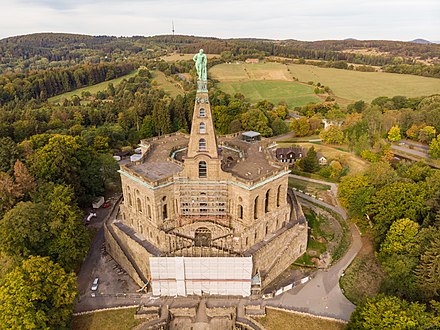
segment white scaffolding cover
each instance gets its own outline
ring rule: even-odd
[[[150,257],[150,265],[152,280],[153,295],[158,296],[179,296],[208,294],[217,295],[230,295],[249,296],[251,291],[252,263],[252,257]]]

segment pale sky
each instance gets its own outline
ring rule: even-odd
[[[365,39],[411,40],[421,38],[440,42],[440,0],[269,0],[265,1],[247,0],[113,0],[0,0],[0,38],[17,35],[41,32],[63,32],[96,35],[110,35],[119,36],[171,34],[171,23],[174,19],[176,34],[219,37],[223,38],[246,37],[277,39],[317,40],[354,38]]]

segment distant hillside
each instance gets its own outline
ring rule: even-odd
[[[432,44],[432,42],[424,39],[415,39],[409,42],[420,44]]]
[[[344,40],[327,40],[310,42],[294,40],[277,40],[246,38],[236,39],[226,39],[178,35],[164,35],[149,37],[137,36],[129,37],[95,36],[60,33],[39,33],[7,38],[0,40],[0,73],[11,71],[16,72],[45,69],[55,67],[68,67],[74,64],[89,64],[114,61],[129,61],[139,63],[148,59],[156,58],[169,52],[192,53],[196,52],[202,47],[206,53],[215,54],[222,54],[224,60],[241,60],[251,57],[263,58],[267,56],[273,56],[319,60],[337,62],[344,62],[374,66],[383,66],[398,63],[413,65],[419,58],[429,63],[432,58],[434,64],[440,57],[440,45],[429,43],[376,40],[358,40],[351,38]]]

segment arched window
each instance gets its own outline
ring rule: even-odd
[[[207,176],[207,165],[205,161],[200,161],[199,164],[199,178],[206,178]]]
[[[148,203],[147,208],[147,214],[148,218],[151,218],[151,207]]]
[[[201,122],[199,125],[199,133],[203,134],[206,133],[206,126],[204,122]]]
[[[140,212],[142,212],[142,206],[140,198],[137,198],[137,208],[138,212],[142,213]]]
[[[199,142],[199,150],[204,151],[202,150],[206,150],[206,140],[204,139],[200,139]]]
[[[204,108],[200,108],[199,111],[199,117],[205,117],[206,115],[205,109]]]
[[[131,193],[128,193],[128,196],[129,206],[132,206],[132,202]]]
[[[278,188],[277,193],[277,207],[279,207],[281,203],[281,184]]]
[[[254,201],[254,219],[257,219],[258,217],[258,203],[259,197],[257,196]]]
[[[269,212],[269,203],[270,193],[270,189],[266,192],[265,199],[265,213]]]
[[[167,204],[164,204],[162,210],[163,220],[166,220],[168,217],[168,213]]]
[[[243,219],[243,207],[244,206],[240,205],[238,207],[238,217],[239,219]]]

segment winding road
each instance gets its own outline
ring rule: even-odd
[[[343,294],[339,285],[339,279],[345,270],[350,264],[362,247],[360,232],[354,224],[349,224],[352,237],[352,242],[346,254],[335,264],[327,270],[318,270],[313,278],[308,282],[267,301],[267,305],[272,306],[277,306],[301,311],[317,315],[332,317],[348,321],[355,307]],[[338,213],[346,221],[347,215],[344,209],[339,206],[333,206],[304,194],[295,191],[297,198],[314,203]],[[301,177],[293,176],[299,179],[307,181],[329,185],[332,187],[332,191],[336,197],[337,191],[337,185],[329,182]]]

